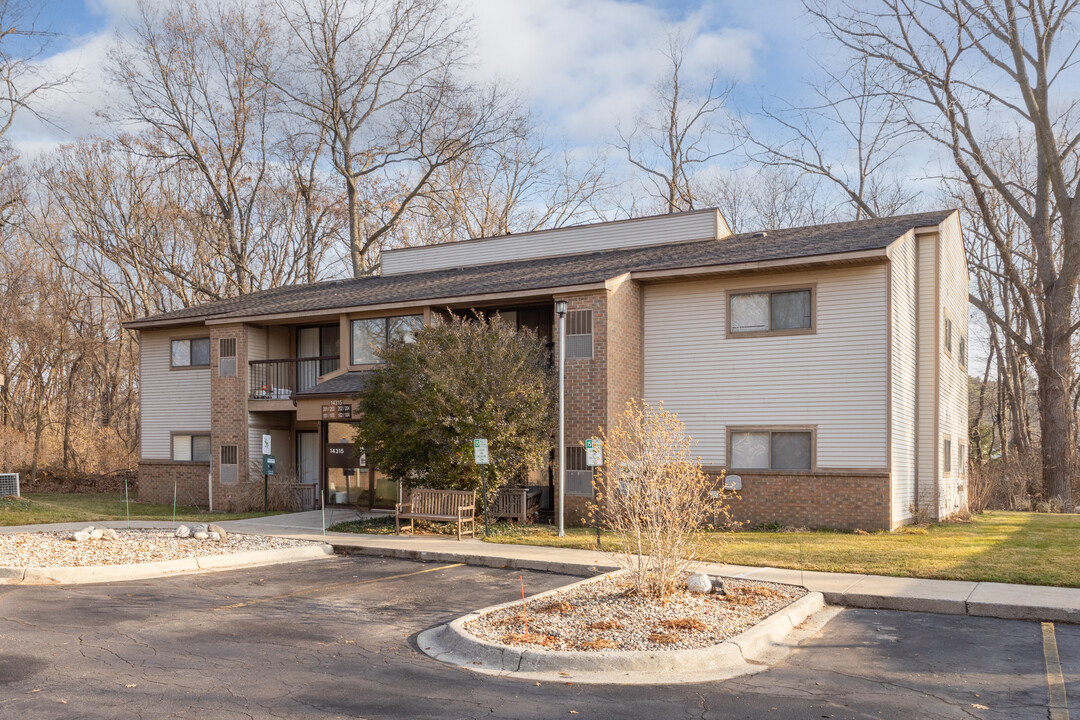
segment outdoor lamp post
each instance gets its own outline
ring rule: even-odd
[[[566,355],[565,342],[565,321],[567,310],[567,301],[558,299],[555,303],[555,310],[559,317],[559,363],[558,367],[559,377],[558,383],[559,387],[558,413],[559,417],[558,448],[558,467],[559,471],[558,484],[558,536],[562,538],[565,534],[564,527],[564,499],[565,477],[565,410],[564,406],[565,390],[565,359]]]

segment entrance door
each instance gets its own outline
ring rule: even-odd
[[[356,458],[352,445],[355,429],[353,423],[329,422],[325,424],[327,431],[325,450],[327,471],[327,502],[333,504],[371,506],[370,475],[361,458]]]

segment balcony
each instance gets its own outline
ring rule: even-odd
[[[249,398],[255,400],[291,400],[295,394],[309,389],[318,384],[319,378],[338,369],[340,361],[339,356],[322,356],[307,358],[295,358],[249,361]]]

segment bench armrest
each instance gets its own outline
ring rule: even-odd
[[[468,506],[458,506],[458,516],[463,517],[467,514],[474,514],[475,510],[475,505]],[[465,513],[466,510],[469,513]]]
[[[395,513],[400,513],[403,509],[407,509],[412,510],[412,502],[408,503],[397,503],[395,506]]]

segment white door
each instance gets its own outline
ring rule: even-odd
[[[319,471],[318,455],[320,444],[318,431],[304,431],[298,433],[299,439],[299,482],[306,484],[317,484]]]

